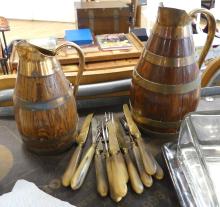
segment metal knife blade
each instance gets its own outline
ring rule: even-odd
[[[141,134],[137,126],[133,120],[132,116],[127,104],[124,104],[123,106],[123,110],[127,121],[130,132],[135,138],[140,138],[141,136]]]
[[[89,130],[91,121],[93,116],[93,113],[92,113],[88,115],[87,116],[84,121],[79,134],[76,139],[76,142],[82,144],[82,146],[85,142],[88,135]]]
[[[71,188],[75,190],[79,188],[80,188],[84,181],[87,174],[88,170],[93,158],[95,151],[96,144],[96,140],[98,136],[98,129],[97,131],[98,123],[97,121],[94,117],[92,120],[92,142],[93,142],[86,152],[80,163],[73,176],[71,182]]]
[[[121,125],[121,124],[119,120],[117,116],[115,119],[115,123],[117,136],[119,143],[120,146],[123,150],[124,148],[129,149],[131,146],[130,139],[126,134],[124,130]]]
[[[63,175],[62,180],[62,184],[67,187],[68,185],[69,187],[72,178],[78,166],[80,159],[82,151],[82,148],[85,142],[88,135],[89,128],[93,114],[89,114],[85,119],[81,129],[81,131],[79,135],[76,140],[78,144],[78,145],[74,152],[66,169]]]
[[[98,122],[96,118],[93,118],[92,121],[92,143],[95,144],[96,142],[97,137],[98,133]]]

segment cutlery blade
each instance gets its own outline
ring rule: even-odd
[[[93,118],[92,121],[92,143],[95,144],[96,142],[97,137],[98,133],[98,122],[96,118]]]
[[[91,121],[93,116],[93,113],[92,113],[88,115],[87,116],[84,121],[81,128],[80,132],[76,139],[76,142],[82,144],[82,145],[86,142],[86,138],[87,138],[90,126]]]
[[[135,138],[140,138],[141,136],[141,134],[136,124],[133,120],[132,116],[127,104],[124,104],[123,106],[123,110],[126,118],[126,122],[127,121],[130,132]]]
[[[127,135],[122,127],[122,126],[117,116],[115,119],[115,121],[116,131],[119,144],[122,149],[126,149],[124,148],[129,149],[131,146],[130,139]]]

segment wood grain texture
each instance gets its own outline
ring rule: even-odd
[[[191,91],[187,93],[181,94],[180,93],[166,94],[161,93],[161,91],[155,92],[142,87],[140,85],[133,76],[131,90],[131,105],[137,115],[153,120],[165,122],[177,122],[183,119],[183,118],[187,113],[195,110],[198,104],[200,87],[196,89],[191,89]],[[179,67],[171,67],[159,64],[159,58],[158,60],[158,64],[154,64],[144,58],[147,52],[142,54],[136,69],[142,78],[157,84],[174,85],[180,85],[189,83],[195,80],[199,74],[199,70],[196,61],[189,65],[179,65]],[[194,47],[192,37],[192,35],[176,39],[168,37],[165,32],[163,37],[153,34],[150,37],[145,49],[162,58],[172,58],[174,59],[188,57],[194,55]],[[175,133],[178,129],[178,127],[166,127],[154,126],[150,122],[146,123],[137,123],[147,129],[158,132],[169,133]],[[162,21],[155,25],[156,28],[158,24],[161,28],[164,26]],[[173,26],[174,30],[178,25]]]
[[[78,118],[76,107],[75,99],[73,95],[73,91],[61,68],[58,70],[54,70],[54,73],[50,74],[34,76],[34,71],[31,76],[22,75],[19,70],[16,81],[14,95],[13,99],[15,108],[15,118],[18,129],[24,142],[28,148],[36,153],[45,154],[53,153],[62,151],[70,147],[74,140],[75,133],[77,128]],[[33,59],[25,59],[26,56],[21,58],[19,66],[32,66],[31,68],[26,67],[22,68],[23,70],[27,69],[38,70],[45,70],[43,62]],[[56,61],[56,57],[49,56],[46,58]],[[32,57],[32,52],[27,51],[28,57]],[[38,61],[40,64],[29,64]],[[54,69],[52,64],[50,68]],[[25,64],[21,64],[23,60]],[[36,68],[36,65],[40,66]]]
[[[23,140],[29,149],[35,152],[44,154],[51,153],[62,151],[70,147],[74,140],[74,138],[78,120],[75,104],[71,98],[66,104],[54,109],[49,110],[35,111],[30,111],[16,106],[15,102],[15,118],[19,132],[21,133]]]
[[[18,73],[16,83],[16,85],[20,87],[15,87],[15,94],[20,98],[26,100],[24,101],[29,101],[34,103],[37,102],[48,101],[54,98],[56,98],[67,94],[69,89],[70,91],[71,89],[61,69],[59,71],[54,73],[54,74],[48,76],[36,77],[30,78],[26,76],[24,76]]]

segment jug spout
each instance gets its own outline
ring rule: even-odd
[[[16,49],[18,53],[19,58],[22,58],[24,56],[28,56],[33,58],[36,57],[37,59],[44,56],[55,56],[55,52],[54,51],[43,48],[36,45],[34,45],[25,40],[23,40],[19,42],[16,45]]]
[[[165,26],[183,26],[187,25],[191,22],[191,18],[187,13],[185,10],[178,9],[165,7],[159,7],[158,10],[157,22]]]
[[[18,72],[19,73],[26,76],[38,76],[36,77],[42,76],[49,75],[53,74],[56,70],[61,68],[59,63],[55,56],[55,52],[50,50],[48,50],[32,44],[27,41],[21,41],[17,43],[16,48],[19,57],[19,61]]]

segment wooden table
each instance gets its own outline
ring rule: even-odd
[[[96,82],[105,81],[109,78],[112,80],[117,80],[119,79],[131,77],[131,74],[138,61],[144,46],[142,42],[132,33],[125,34],[132,44],[132,49],[126,50],[102,51],[97,45],[95,50],[89,47],[82,48],[85,55],[86,66],[83,78],[82,79],[82,83],[92,83]],[[76,73],[78,70],[78,64],[79,58],[77,53],[75,49],[69,48],[63,48],[56,56],[60,62],[62,66],[64,72],[75,77]],[[13,46],[12,53],[9,61],[10,67],[13,73],[16,73],[19,59],[15,46]],[[58,41],[58,45],[64,42],[62,39]]]
[[[91,49],[85,48],[83,49],[85,56],[86,66],[82,76],[80,80],[80,84],[89,84],[105,82],[126,79],[131,78],[133,69],[137,64],[142,51],[144,47],[143,43],[133,34],[129,33],[130,34],[126,34],[127,38],[132,42],[133,46],[130,50],[101,51],[99,48],[97,52],[91,52]],[[64,49],[57,54],[57,58],[60,62],[65,75],[70,82],[74,84],[75,80],[78,70],[78,62],[79,60],[78,55],[75,50],[71,49]],[[0,77],[0,90],[9,89],[14,88],[15,84],[17,68],[19,60],[17,52],[14,45],[9,61],[10,65],[13,74],[5,75]],[[59,44],[61,44],[63,40],[59,40]],[[126,90],[124,94],[129,93]],[[120,93],[116,95],[121,95]]]
[[[129,183],[129,190],[127,196],[118,204],[114,203],[109,197],[105,198],[101,198],[96,191],[96,185],[94,167],[94,163],[90,168],[89,172],[83,185],[78,191],[73,191],[69,188],[64,188],[60,183],[60,178],[75,148],[75,146],[65,153],[54,156],[38,156],[26,150],[23,145],[18,133],[14,119],[0,119],[0,147],[5,149],[0,151],[0,161],[5,160],[3,163],[7,163],[2,170],[0,165],[0,179],[4,172],[6,172],[7,176],[0,180],[0,194],[10,191],[18,179],[25,179],[34,183],[44,191],[58,198],[69,202],[79,207],[92,207],[96,206],[101,207],[110,207],[114,206],[123,207],[132,207],[136,206],[141,207],[164,207],[179,206],[178,200],[163,159],[161,153],[160,147],[165,143],[171,141],[171,139],[151,139],[145,135],[143,136],[150,150],[165,170],[165,178],[161,181],[154,180],[153,186],[150,188],[145,188],[144,193],[140,195],[135,194],[131,189]],[[199,104],[198,110],[208,110],[217,109],[220,104],[220,96],[216,96],[213,102],[209,102],[204,98],[202,98]],[[122,115],[122,105],[102,108],[97,111],[96,115],[98,119],[103,118],[104,111],[113,111],[118,115]],[[93,110],[90,109],[79,111],[80,119],[80,125],[87,114]],[[91,140],[91,130],[88,139]],[[89,142],[87,142],[85,149],[89,146]],[[12,166],[8,173],[5,171]]]

